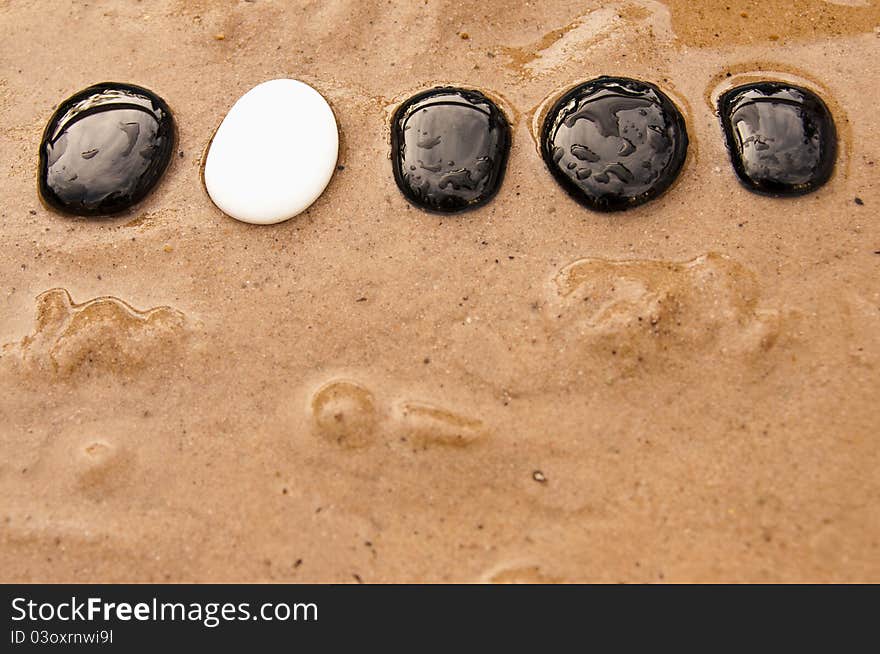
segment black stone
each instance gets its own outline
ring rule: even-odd
[[[572,88],[552,106],[543,124],[541,139],[542,157],[553,176],[574,199],[591,209],[602,211],[620,211],[640,205],[662,194],[676,178],[686,158],[688,139],[684,119],[672,101],[653,84],[627,78],[601,77]]]
[[[719,98],[719,111],[733,166],[741,182],[749,189],[760,193],[778,196],[799,195],[813,191],[829,179],[833,171],[837,150],[837,137],[833,119],[827,107],[819,97],[809,90],[783,83],[761,82],[737,87],[726,92]]]
[[[509,125],[504,115],[495,104],[480,92],[447,87],[433,89],[416,95],[405,102],[395,111],[392,127],[392,162],[395,181],[405,197],[419,207],[430,211],[452,213],[481,206],[490,200],[498,190],[503,179],[511,141]]]
[[[166,103],[149,90],[128,84],[100,83],[79,92],[62,103],[55,112],[46,127],[40,147],[38,181],[40,194],[47,204],[63,212],[85,216],[106,215],[126,210],[144,198],[156,184],[166,169],[174,151],[175,129],[173,117]]]

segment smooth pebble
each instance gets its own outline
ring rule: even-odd
[[[210,198],[226,214],[240,221],[255,224],[272,224],[287,220],[303,212],[318,199],[328,184],[336,167],[338,152],[338,132],[334,114],[323,96],[307,84],[293,79],[277,79],[262,83],[249,91],[235,103],[220,125],[210,145],[204,168],[204,181]]]
[[[396,183],[406,198],[420,208],[434,212],[453,213],[478,207],[489,201],[498,191],[503,179],[511,141],[509,125],[503,113],[494,103],[479,91],[445,87],[439,87],[416,95],[402,104],[395,113],[392,128],[392,165]]]
[[[777,82],[760,82],[737,87],[723,94],[719,101],[719,110],[733,166],[741,182],[749,189],[759,193],[778,196],[800,195],[817,189],[829,179],[833,171],[837,150],[837,139],[834,121],[825,103],[814,93],[804,88]]]
[[[671,100],[655,86],[646,82],[625,78],[601,77],[575,87],[560,98],[549,111],[542,130],[541,149],[545,163],[554,177],[573,198],[590,209],[602,211],[618,211],[638,206],[662,194],[678,176],[686,157],[688,141],[684,118]]]
[[[40,147],[38,181],[40,195],[48,205],[62,212],[84,216],[108,215],[126,210],[139,202],[154,188],[169,164],[175,141],[175,126],[170,109],[162,99],[147,89],[129,84],[106,82],[89,87],[62,102],[46,126]]]

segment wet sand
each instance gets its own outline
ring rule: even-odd
[[[659,2],[311,2],[15,2],[0,0],[0,280],[0,565],[3,581],[880,581],[880,146],[878,107],[880,8],[877,2]],[[543,107],[573,84],[602,74],[630,76],[660,84],[685,114],[692,147],[680,178],[663,197],[624,214],[593,214],[570,199],[545,170],[534,140]],[[288,76],[309,82],[329,99],[340,126],[342,168],[309,212],[275,227],[240,224],[213,207],[199,179],[204,149],[234,100],[263,80]],[[87,85],[108,80],[146,85],[170,103],[179,125],[179,153],[154,193],[129,213],[109,219],[74,219],[42,207],[35,180],[39,139],[55,105]],[[454,218],[426,214],[408,205],[394,184],[389,157],[389,119],[399,101],[438,82],[473,86],[496,98],[512,122],[513,146],[505,183],[490,205]],[[841,141],[836,175],[815,194],[784,200],[753,196],[736,182],[712,102],[722,90],[755,76],[796,82],[820,92],[835,116]]]

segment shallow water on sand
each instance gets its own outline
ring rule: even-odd
[[[0,44],[0,153],[0,249],[0,565],[6,580],[574,581],[880,580],[880,447],[880,224],[876,219],[880,134],[877,122],[879,3],[731,1],[722,12],[711,2],[425,2],[220,3],[170,2],[0,3],[0,22],[16,27]],[[542,112],[572,85],[602,74],[639,78],[657,84],[682,109],[691,143],[680,177],[663,196],[620,215],[592,213],[568,197],[547,172],[534,141]],[[230,220],[212,205],[199,180],[203,151],[231,102],[260,81],[285,76],[303,79],[329,98],[340,127],[340,166],[326,192],[306,213],[284,224],[260,228]],[[167,100],[178,122],[178,152],[161,182],[146,200],[122,216],[99,220],[64,218],[39,205],[35,177],[39,137],[56,104],[82,88],[107,79],[142,84]],[[437,83],[479,88],[507,113],[514,139],[503,185],[485,207],[454,217],[425,214],[409,204],[395,187],[390,161],[390,118],[398,102]],[[811,195],[781,200],[753,195],[736,181],[712,98],[759,70],[820,93],[835,117],[841,146],[833,179]]]

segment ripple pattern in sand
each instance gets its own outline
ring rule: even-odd
[[[381,404],[369,389],[362,383],[346,379],[333,379],[321,386],[312,397],[310,406],[315,434],[321,439],[345,449],[366,447],[381,441],[390,444],[403,444],[421,449],[433,447],[469,447],[488,436],[488,430],[482,421],[457,410],[447,408],[439,404],[404,398],[396,398]]]
[[[373,395],[369,390],[357,382],[345,380],[334,380],[321,387],[312,398],[311,406],[316,434],[324,440],[338,445],[344,448],[355,448],[369,445],[376,441],[378,416]]]
[[[728,370],[754,370],[763,374],[775,360],[770,355],[789,331],[787,323],[792,314],[762,303],[759,280],[748,268],[721,254],[710,253],[685,261],[580,258],[556,270],[544,280],[545,297],[524,298],[531,310],[527,313],[512,308],[508,320],[496,320],[477,329],[465,322],[453,324],[449,330],[448,352],[469,380],[491,387],[503,401],[523,394],[556,392],[580,386],[593,388],[620,379],[650,378],[668,373],[670,369],[700,368],[709,359],[722,358],[726,364],[715,369],[722,375]],[[474,339],[479,340],[478,354],[474,355]]]
[[[185,317],[180,311],[166,306],[140,311],[120,299],[113,297],[99,297],[77,305],[65,289],[55,288],[40,294],[36,300],[36,316],[34,332],[21,341],[19,348],[23,362],[38,369],[66,377],[79,373],[107,372],[122,373],[133,371],[165,358],[177,348],[185,326]]]
[[[686,357],[691,353],[709,348],[723,354],[738,354],[772,347],[778,335],[778,311],[759,309],[759,287],[754,275],[741,265],[720,254],[710,253],[685,262],[644,260],[618,261],[599,259],[583,259],[563,267],[555,278],[556,303],[559,330],[580,335],[611,355],[623,358],[652,356],[667,353]]]

